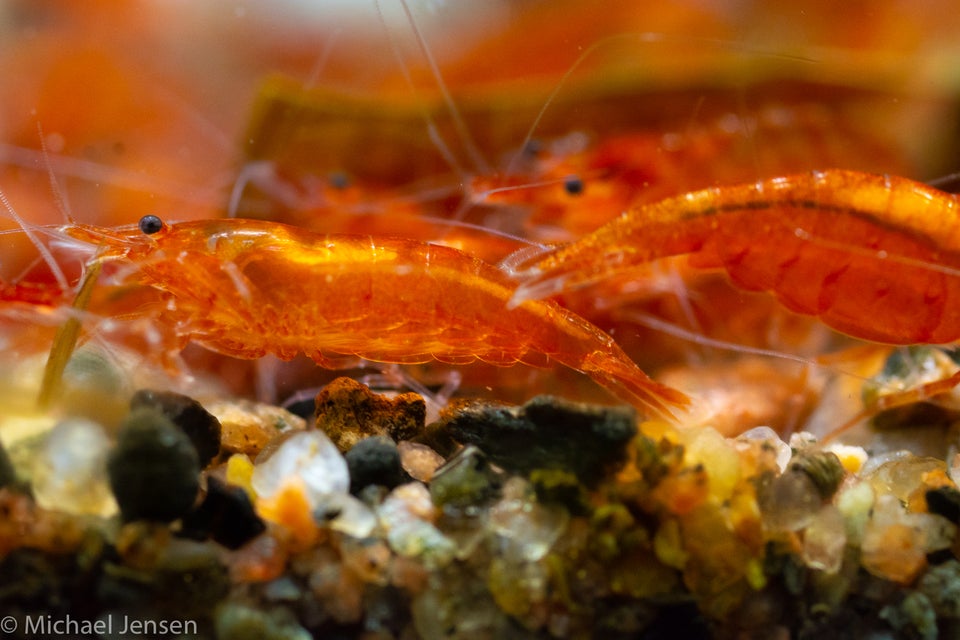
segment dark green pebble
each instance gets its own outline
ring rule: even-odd
[[[180,534],[184,537],[199,540],[211,539],[229,549],[237,549],[265,531],[267,527],[257,513],[247,494],[243,489],[220,480],[214,476],[208,476],[207,481],[207,491],[200,505],[184,517]]]
[[[805,451],[797,454],[790,460],[787,472],[803,472],[811,479],[821,498],[826,500],[834,494],[845,476],[845,471],[839,458],[835,453],[826,451]]]
[[[110,484],[124,520],[146,520],[169,522],[182,516],[192,508],[199,490],[200,465],[195,447],[185,433],[162,413],[153,408],[142,407],[131,411],[121,424],[116,443],[108,458],[108,471]]]
[[[627,461],[627,445],[637,433],[635,412],[630,408],[601,406],[576,403],[548,396],[537,396],[521,407],[484,402],[474,402],[456,407],[442,418],[439,427],[447,430],[454,439],[463,444],[473,444],[487,454],[493,463],[511,472],[527,474],[536,469],[563,469],[574,473],[580,482],[592,487]]]
[[[350,490],[352,494],[357,495],[366,487],[372,485],[382,486],[391,489],[410,480],[409,476],[402,468],[400,455],[397,447],[393,440],[386,436],[371,436],[359,441],[347,451],[344,457],[346,461],[351,481]]]
[[[572,513],[579,515],[586,515],[589,511],[589,497],[587,491],[578,481],[576,475],[561,469],[538,469],[531,472],[529,477],[539,502],[544,503],[555,503],[564,505]]]
[[[131,410],[146,407],[154,408],[166,416],[188,436],[195,447],[202,467],[206,467],[219,453],[221,444],[221,425],[217,418],[205,410],[199,402],[187,396],[172,392],[143,389],[136,392],[130,401]]]
[[[925,497],[929,512],[934,514],[941,515],[956,524],[960,523],[960,491],[953,487],[949,486],[941,486],[927,491]]]

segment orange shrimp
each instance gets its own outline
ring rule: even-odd
[[[789,310],[818,317],[832,328],[858,338],[890,344],[947,343],[960,339],[960,237],[957,233],[960,211],[957,197],[903,178],[833,170],[767,180],[739,186],[709,189],[635,208],[585,238],[553,252],[522,273],[523,280],[513,299],[514,304],[573,289],[626,272],[647,261],[672,255],[692,254],[691,261],[698,266],[723,267],[737,284],[745,289],[772,291]]]
[[[632,131],[605,136],[589,143],[584,134],[573,134],[549,143],[543,151],[529,150],[512,163],[517,172],[503,175],[477,175],[471,182],[471,191],[486,204],[524,206],[530,211],[528,225],[531,237],[542,240],[578,238],[630,208],[709,186],[733,185],[756,177],[757,166],[763,166],[770,176],[794,173],[826,165],[861,170],[898,171],[906,166],[891,143],[879,139],[875,131],[865,131],[851,114],[800,101],[769,104],[745,114],[727,113],[706,124],[668,133],[639,126]]]
[[[192,341],[223,354],[248,359],[270,354],[288,360],[301,351],[322,366],[336,367],[338,355],[389,363],[420,363],[435,360],[459,365],[479,360],[498,365],[543,363],[549,358],[586,374],[622,400],[669,417],[671,406],[683,406],[689,401],[682,393],[652,381],[603,331],[553,302],[533,300],[507,309],[515,283],[495,267],[449,247],[403,239],[366,236],[326,235],[276,223],[237,219],[198,221],[166,225],[154,216],[146,216],[136,230],[112,230],[83,225],[66,225],[60,230],[71,237],[100,245],[96,264],[122,260],[136,266],[127,278],[163,293],[154,310],[162,326],[170,329],[177,349]]]

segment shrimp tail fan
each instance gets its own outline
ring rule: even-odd
[[[685,409],[690,403],[690,398],[682,392],[653,380],[637,367],[611,354],[600,351],[595,351],[588,355],[582,365],[583,369],[610,391],[620,398],[629,401],[636,406],[645,408],[650,412],[671,422],[677,422],[677,417],[672,409]]]

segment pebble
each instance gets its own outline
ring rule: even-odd
[[[840,569],[842,564],[847,541],[846,534],[846,525],[843,515],[836,506],[829,504],[822,507],[804,531],[802,555],[804,562],[808,567],[822,571],[828,574],[836,574]]]
[[[529,479],[533,487],[537,501],[543,504],[555,504],[562,505],[575,515],[586,515],[590,513],[592,507],[589,493],[584,486],[580,484],[576,476],[569,472],[558,469],[539,469],[531,472]]]
[[[231,454],[244,454],[252,458],[257,456],[272,440],[287,433],[304,430],[306,426],[306,420],[279,407],[241,399],[210,402],[205,408],[221,422],[221,446],[224,452]]]
[[[233,550],[237,549],[266,530],[266,526],[256,513],[249,497],[242,488],[225,483],[214,476],[207,476],[207,490],[203,500],[199,506],[183,518],[181,534],[194,539],[202,540],[208,537],[227,548]]]
[[[926,552],[924,548],[924,533],[909,519],[900,502],[894,495],[879,495],[875,503],[873,512],[864,532],[861,549],[862,553],[861,562],[869,572],[881,578],[902,584],[910,584],[926,566]]]
[[[807,526],[819,510],[823,502],[820,491],[810,475],[801,469],[788,466],[787,470],[768,484],[761,487],[758,496],[758,501],[763,514],[764,527],[772,530],[797,531]]]
[[[163,414],[154,409],[145,407],[131,411],[121,424],[114,447],[109,455],[107,465],[111,487],[123,517],[127,521],[141,519],[161,521],[171,521],[184,515],[193,505],[199,490],[200,466],[196,450],[187,435]]]
[[[276,497],[289,482],[296,481],[301,482],[311,509],[317,509],[330,494],[347,493],[350,487],[350,478],[347,464],[339,450],[322,431],[313,430],[293,433],[268,455],[257,458],[250,484],[259,497],[270,499]]]
[[[133,394],[130,404],[131,410],[147,407],[158,410],[166,416],[188,436],[196,449],[201,467],[205,467],[219,454],[221,443],[221,425],[218,419],[206,410],[199,402],[187,396],[173,392],[142,389]]]
[[[729,500],[741,476],[740,459],[732,443],[711,427],[701,427],[685,446],[684,464],[692,467],[701,466],[705,470],[709,483],[708,494],[720,501]]]
[[[299,624],[289,610],[279,607],[266,610],[251,607],[235,602],[226,602],[217,608],[214,622],[216,637],[220,639],[243,640],[312,640],[311,634]]]
[[[440,421],[458,442],[476,445],[489,456],[492,462],[508,471],[526,473],[538,468],[560,468],[573,472],[581,482],[593,486],[620,468],[627,461],[627,445],[637,432],[635,411],[625,407],[610,407],[577,403],[549,396],[537,396],[521,407],[478,401],[463,404],[446,412]]]
[[[937,566],[931,568],[919,579],[917,589],[928,597],[939,616],[956,619],[960,617],[960,561],[952,559]]]
[[[357,575],[343,566],[335,557],[318,557],[308,579],[308,584],[313,596],[322,603],[323,611],[338,624],[353,624],[359,621],[364,612],[363,599],[364,586]]]
[[[350,476],[350,492],[354,495],[359,494],[361,490],[370,485],[379,485],[391,489],[411,479],[403,469],[399,450],[393,440],[386,436],[372,436],[359,441],[344,455]]]
[[[502,499],[491,508],[489,516],[490,529],[501,538],[500,554],[509,561],[536,562],[544,557],[566,528],[569,521],[569,513],[562,507],[542,505],[535,501],[529,484],[520,478],[515,477],[509,480],[504,487]]]
[[[760,426],[744,432],[737,437],[735,441],[748,443],[756,441],[768,443],[773,447],[776,453],[776,461],[779,469],[782,473],[789,463],[792,456],[791,448],[787,443],[783,441],[775,431],[769,427],[765,426]]]
[[[880,467],[890,462],[908,460],[916,456],[908,450],[894,450],[872,455],[868,459],[861,468],[860,473],[861,476],[868,476],[873,473]]]
[[[868,470],[869,462],[861,476],[872,484],[878,495],[888,494],[894,496],[902,502],[907,503],[915,490],[924,484],[923,479],[924,474],[937,470],[947,470],[944,461],[933,458],[909,455],[899,455],[879,465]]]
[[[256,499],[256,493],[253,489],[252,484],[252,477],[254,469],[254,464],[247,455],[238,453],[230,456],[226,462],[224,475],[227,482],[232,485],[242,488],[247,494],[249,498]]]
[[[423,431],[426,417],[426,403],[420,395],[413,393],[404,393],[391,397],[373,392],[366,386],[350,378],[342,377],[330,382],[316,396],[316,427],[326,433],[341,451],[346,451],[367,436],[386,435],[395,441],[410,440]]]
[[[309,546],[318,534],[318,526],[324,524],[330,528],[355,537],[364,537],[371,534],[377,523],[376,516],[364,503],[347,493],[350,483],[347,463],[326,435],[319,431],[304,431],[292,435],[275,448],[263,454],[254,468],[250,480],[251,487],[258,497],[258,511],[265,517],[286,527]]]
[[[326,522],[331,529],[351,537],[361,539],[371,535],[377,524],[377,518],[373,511],[363,502],[351,495],[344,493],[337,493],[326,496],[324,502],[314,512],[315,519],[321,522]]]
[[[936,488],[927,490],[924,496],[929,512],[940,515],[944,517],[955,524],[960,524],[960,491],[956,487],[946,486],[942,486]]]
[[[433,639],[450,638],[462,638],[466,640],[473,640],[501,638],[511,640],[536,637],[517,628],[516,622],[507,617],[497,605],[484,581],[474,580],[465,572],[461,575],[448,576],[444,582],[431,581],[426,589],[415,598],[410,606],[417,637]]]
[[[835,499],[835,504],[844,517],[846,536],[849,543],[860,546],[864,532],[869,521],[875,498],[875,493],[870,483],[862,480],[840,489]]]
[[[291,576],[283,576],[267,583],[263,590],[263,594],[266,600],[273,602],[295,602],[303,596],[303,591]]]
[[[397,446],[401,459],[401,464],[405,472],[409,474],[413,479],[423,482],[430,482],[435,472],[445,461],[444,457],[429,446],[425,444],[407,441],[400,441]]]
[[[49,433],[33,461],[31,477],[33,492],[38,504],[43,507],[77,515],[94,515],[106,517],[117,512],[117,506],[110,489],[106,468],[109,440],[104,430],[99,424],[83,418],[71,418],[58,423]]]
[[[954,482],[956,484],[960,485],[960,453],[956,452],[947,455],[947,461],[948,466],[947,471],[949,476]],[[956,448],[951,447],[951,451]]]
[[[824,451],[828,451],[834,453],[838,458],[842,466],[846,472],[853,474],[859,473],[869,458],[866,450],[861,447],[832,442],[824,447]]]
[[[456,545],[441,533],[433,523],[438,514],[432,502],[427,488],[419,482],[402,485],[394,489],[377,509],[380,524],[385,531],[388,544],[397,554],[407,557],[416,557],[426,566],[433,569],[446,565],[455,557]]]
[[[898,631],[902,637],[914,637],[923,640],[936,640],[939,636],[937,624],[936,613],[932,604],[927,596],[918,592],[909,593],[898,605],[888,605],[882,608],[879,613],[880,618],[888,621],[894,630]]]
[[[355,574],[366,582],[386,587],[390,579],[390,570],[392,555],[387,545],[382,541],[371,538],[346,537],[340,541],[340,553],[343,564]]]
[[[429,485],[430,494],[434,504],[445,509],[461,510],[480,505],[498,496],[501,484],[500,474],[493,470],[486,456],[476,447],[469,445],[452,458],[437,471]]]
[[[788,466],[787,472],[802,471],[808,475],[816,487],[822,499],[829,499],[835,492],[845,476],[845,470],[837,454],[829,451],[817,451],[805,450],[795,455]]]

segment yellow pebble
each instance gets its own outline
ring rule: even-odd
[[[678,521],[673,519],[667,519],[660,527],[654,537],[654,553],[663,564],[674,568],[681,569],[686,565],[689,555],[683,547]]]
[[[758,591],[764,588],[767,584],[767,580],[763,566],[763,560],[759,558],[753,558],[747,562],[745,570],[745,577],[748,583],[753,589]]]
[[[831,444],[825,447],[826,451],[833,452],[839,459],[844,469],[847,473],[855,474],[859,472],[868,458],[868,454],[862,447],[838,444]]]
[[[256,494],[251,484],[252,474],[254,470],[254,466],[249,457],[245,454],[234,454],[228,460],[226,468],[226,481],[231,484],[241,487],[248,495],[252,500],[256,498]]]

